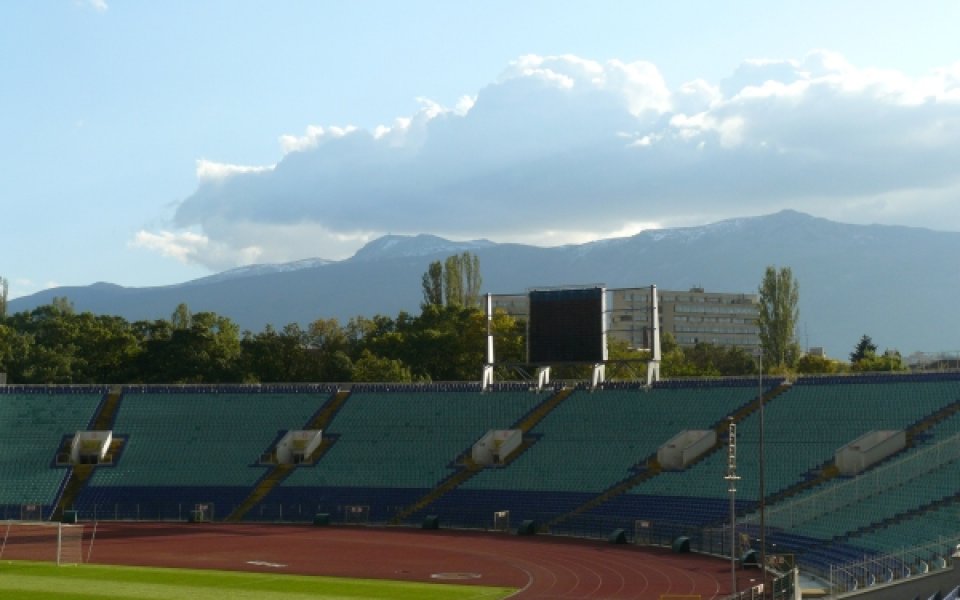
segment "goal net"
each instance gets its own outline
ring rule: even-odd
[[[0,559],[11,560],[23,560],[55,562],[59,565],[79,564],[83,562],[82,548],[84,525],[49,522],[4,521],[0,523],[2,534],[2,542],[0,542]]]

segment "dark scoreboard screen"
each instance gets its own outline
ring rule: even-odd
[[[533,290],[529,294],[528,339],[528,362],[533,363],[584,362],[602,362],[605,357],[605,347],[603,305],[604,288],[550,290]]]

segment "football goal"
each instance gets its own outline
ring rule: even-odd
[[[59,565],[79,564],[83,562],[82,545],[84,529],[84,524],[71,524],[56,522],[28,521],[1,521],[3,538],[0,544],[0,560],[23,560],[55,562]]]

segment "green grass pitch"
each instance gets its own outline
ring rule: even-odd
[[[0,597],[21,600],[184,600],[350,600],[361,599],[460,600],[492,600],[505,598],[516,590],[506,588],[303,576],[177,569],[88,565],[58,567],[49,563],[7,561],[0,563]]]

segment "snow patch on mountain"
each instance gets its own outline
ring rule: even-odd
[[[186,286],[207,284],[236,279],[254,277],[271,274],[292,272],[321,267],[337,261],[317,258],[309,258],[286,263],[270,264],[257,264],[240,267],[209,276],[186,282],[179,285]]]
[[[372,241],[364,246],[349,260],[354,261],[361,261],[378,260],[386,258],[401,258],[418,257],[445,254],[449,255],[478,250],[494,246],[493,242],[484,239],[467,241],[452,241],[433,235],[422,234],[414,236],[387,235]]]

